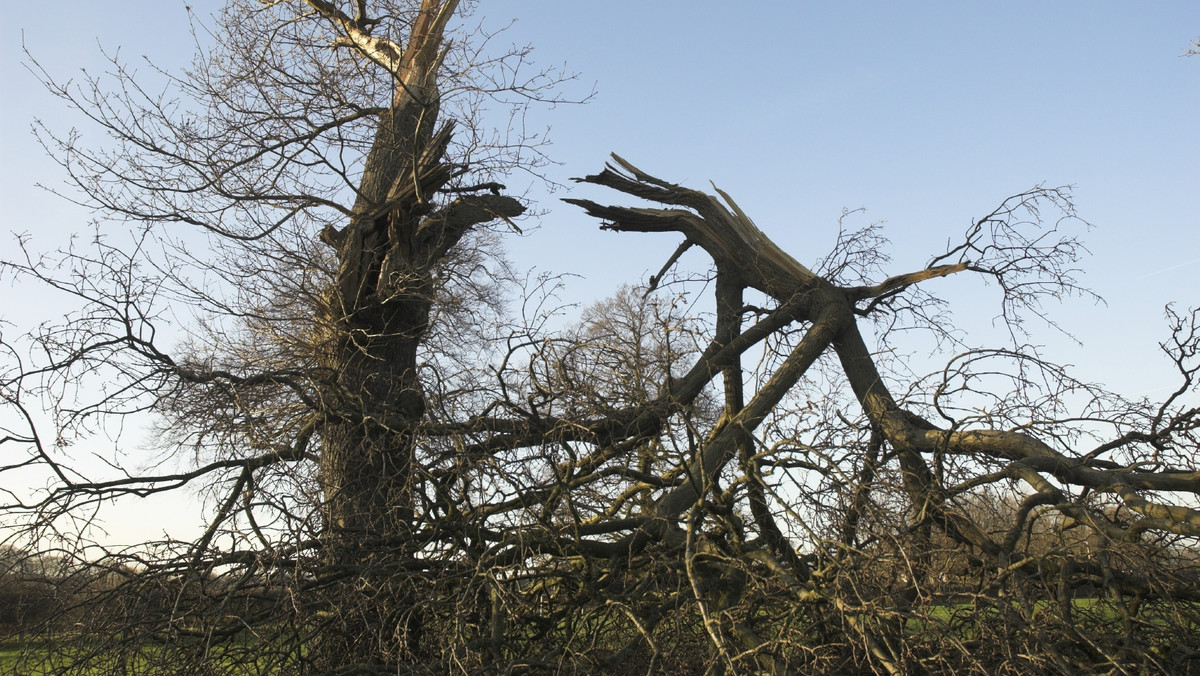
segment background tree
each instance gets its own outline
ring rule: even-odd
[[[31,255],[6,263],[5,273],[72,293],[80,311],[6,344],[3,394],[15,421],[4,436],[7,476],[45,469],[55,482],[32,499],[12,492],[5,513],[11,541],[54,550],[93,584],[69,606],[72,630],[41,624],[66,650],[30,643],[24,668],[86,673],[431,673],[673,671],[1078,673],[1194,669],[1196,599],[1196,312],[1170,312],[1167,351],[1182,385],[1161,403],[1126,401],[1043,361],[1022,339],[1026,317],[1046,316],[1043,301],[1078,292],[1076,219],[1068,192],[1040,187],[1005,200],[921,270],[890,276],[879,231],[843,232],[834,251],[810,269],[772,243],[726,194],[708,195],[658,179],[621,160],[584,181],[662,206],[629,208],[571,199],[615,231],[679,233],[685,239],[646,288],[627,288],[584,312],[577,326],[552,330],[553,279],[535,279],[518,312],[503,302],[517,291],[490,227],[524,210],[496,181],[537,140],[488,135],[476,114],[479,97],[553,97],[555,74],[514,81],[523,52],[487,58],[485,36],[455,33],[457,3],[231,3],[216,23],[216,42],[160,96],[116,63],[115,81],[51,87],[111,134],[107,151],[45,135],[90,206],[131,225],[132,243],[102,228],[93,241],[45,259]],[[109,550],[85,546],[88,521],[109,498],[206,485],[211,525],[197,540]],[[925,281],[974,275],[995,283],[1014,344],[986,349],[963,344]],[[68,442],[146,412],[156,416],[164,465],[97,475],[72,465]],[[953,351],[944,369],[917,379],[885,356],[899,332],[916,328]],[[180,345],[168,348],[161,327],[189,313]],[[43,406],[53,414],[52,436],[34,421]],[[693,272],[684,267],[695,248],[707,259]]]

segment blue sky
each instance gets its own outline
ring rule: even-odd
[[[1132,394],[1160,392],[1171,384],[1153,345],[1165,336],[1161,307],[1172,300],[1185,307],[1200,304],[1200,58],[1180,56],[1200,35],[1200,2],[780,2],[764,3],[484,0],[475,16],[494,26],[516,18],[506,40],[534,44],[536,60],[580,73],[579,91],[597,90],[591,104],[535,112],[533,123],[553,125],[553,179],[595,173],[613,150],[659,177],[706,189],[709,179],[734,196],[765,232],[803,263],[811,263],[831,247],[842,208],[866,207],[865,221],[886,220],[896,272],[914,269],[1006,197],[1037,184],[1073,184],[1080,214],[1094,224],[1084,280],[1108,300],[1107,308],[1071,301],[1055,314],[1085,342],[1082,348],[1044,331],[1036,336],[1054,357],[1077,364],[1086,379],[1108,382]],[[52,240],[81,229],[88,215],[33,187],[62,179],[28,134],[35,115],[59,130],[74,124],[23,67],[22,41],[55,76],[104,67],[97,44],[168,65],[186,62],[190,42],[183,2],[163,1],[23,3],[2,0],[0,24],[0,233],[31,231]],[[609,234],[557,197],[542,196],[540,229],[510,246],[521,265],[580,274],[567,298],[586,302],[657,270],[677,244],[677,238]],[[964,327],[987,327],[998,308],[977,284],[956,291]],[[43,306],[37,295],[5,289],[4,316],[33,317]],[[572,194],[608,202],[621,197],[585,189]],[[213,3],[197,0],[191,4],[202,14]]]
[[[1067,328],[1083,339],[1084,349],[1039,331],[1057,357],[1080,364],[1090,376],[1136,392],[1157,390],[1166,371],[1153,351],[1163,337],[1162,306],[1170,301],[1195,306],[1200,269],[1200,59],[1180,56],[1200,34],[1200,4],[1092,2],[757,3],[758,7],[709,2],[546,3],[529,0],[504,4],[518,19],[512,38],[532,42],[547,62],[565,61],[599,92],[588,106],[558,109],[549,114],[563,177],[595,172],[611,150],[661,177],[704,189],[709,179],[733,195],[763,230],[804,263],[813,261],[831,245],[842,208],[867,208],[863,221],[886,220],[896,272],[917,267],[1004,198],[1039,183],[1074,186],[1080,214],[1097,226],[1085,238],[1092,252],[1084,280],[1110,302],[1107,307],[1071,302],[1060,311]],[[548,260],[569,261],[600,289],[610,277],[629,278],[656,271],[676,242],[628,241],[628,236],[597,232],[588,220],[556,206],[535,241],[519,243],[535,263],[547,247],[564,253]],[[986,324],[996,312],[994,302],[960,310],[964,322]],[[1147,363],[1121,355],[1133,344]],[[587,240],[583,255],[571,254],[571,243]],[[616,196],[588,193],[601,201]]]

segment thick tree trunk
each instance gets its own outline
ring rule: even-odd
[[[322,324],[329,333],[327,363],[332,376],[325,396],[328,420],[321,433],[320,483],[325,499],[323,536],[329,577],[311,656],[320,671],[333,671],[348,665],[395,671],[396,665],[422,659],[423,610],[415,574],[421,569],[418,544],[412,535],[419,526],[414,499],[419,489],[415,474],[419,428],[426,408],[417,357],[428,327],[435,294],[434,273],[461,238],[479,223],[519,216],[524,209],[515,199],[497,195],[467,195],[442,205],[435,198],[456,171],[444,158],[453,127],[438,127],[439,98],[436,81],[442,30],[457,1],[424,0],[403,54],[392,63],[398,84],[391,108],[380,116],[375,139],[366,159],[352,216],[344,229],[327,228],[320,237],[337,251],[338,274]]]
[[[330,631],[321,632],[332,641],[321,641],[320,667],[331,669],[349,663],[383,665],[416,657],[421,643],[421,617],[413,586],[404,578],[415,549],[411,534],[415,525],[413,495],[414,485],[415,429],[423,414],[424,402],[417,376],[416,356],[419,338],[399,334],[370,337],[343,334],[333,360],[339,368],[338,384],[343,392],[356,396],[345,404],[353,411],[347,420],[331,423],[324,431],[321,482],[326,501],[324,538],[326,559],[333,584],[326,589],[328,607],[324,609]],[[414,303],[394,313],[406,324],[428,315],[428,303]]]
[[[338,247],[339,275],[327,324],[332,332],[328,366],[335,375],[329,398],[332,418],[322,433],[321,485],[325,496],[325,549],[329,572],[337,581],[326,590],[328,627],[314,656],[320,669],[331,671],[346,664],[382,666],[416,658],[421,645],[421,617],[416,597],[402,573],[414,553],[410,535],[414,526],[413,473],[416,428],[424,415],[425,402],[418,374],[417,353],[428,324],[433,292],[430,261],[414,261],[398,239],[412,237],[420,218],[421,205],[408,203],[387,209],[386,194],[405,166],[412,167],[421,133],[410,110],[382,116],[377,139],[368,159],[355,217],[344,231],[326,239]],[[393,274],[385,274],[389,256]]]
[[[414,503],[417,432],[426,408],[417,360],[435,298],[434,273],[459,240],[474,226],[498,218],[517,217],[524,209],[515,199],[496,195],[468,195],[439,208],[431,199],[452,175],[442,158],[450,137],[449,127],[430,137],[420,127],[431,122],[426,116],[403,114],[413,128],[397,129],[395,116],[383,116],[379,138],[369,158],[359,207],[346,230],[323,233],[324,240],[337,248],[339,274],[326,324],[332,333],[328,366],[335,375],[328,396],[331,419],[323,431],[321,482],[326,502],[326,549],[332,573],[343,580],[331,589],[330,613],[338,625],[329,635],[341,638],[323,651],[322,667],[343,663],[387,665],[421,658],[422,612],[417,585],[409,583],[408,575],[420,568],[418,547],[411,534],[419,526]],[[399,152],[393,143],[423,144]]]

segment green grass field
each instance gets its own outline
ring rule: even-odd
[[[1011,600],[1012,615],[1004,618],[1007,600],[989,604],[957,603],[932,604],[903,615],[902,630],[912,644],[931,656],[951,647],[979,644],[996,638],[995,631],[1022,633],[1027,631],[1046,632],[1045,639],[1064,639],[1069,645],[1071,632],[1082,631],[1095,638],[1116,640],[1130,628],[1119,607],[1105,598],[1078,598],[1071,601],[1072,626],[1064,630],[1056,603],[1040,599],[1023,608]],[[76,664],[82,674],[172,673],[172,664],[186,660],[202,672],[224,676],[268,676],[279,673],[280,664],[292,662],[280,654],[271,655],[270,646],[245,633],[232,643],[206,650],[201,642],[166,648],[156,645],[110,653],[96,652]],[[1139,649],[1161,658],[1175,651],[1171,627],[1200,629],[1181,616],[1194,619],[1200,612],[1196,604],[1146,604],[1131,622],[1142,644]],[[51,667],[64,668],[73,659],[56,640],[24,641],[11,637],[0,641],[0,676],[40,676],[51,673]],[[807,640],[820,641],[817,636],[793,634],[785,640],[803,643]],[[584,633],[606,634],[602,626],[576,627]],[[699,653],[705,653],[702,639],[697,646]],[[893,623],[899,614],[881,624]],[[114,649],[109,644],[97,650]],[[806,643],[808,649],[820,648]]]
[[[32,666],[27,658],[31,656],[46,657],[56,648],[52,645],[31,644],[13,639],[8,639],[0,642],[0,675],[40,676],[45,672]]]
[[[13,639],[0,640],[0,676],[42,676],[49,673],[52,666],[61,668],[65,663],[62,647],[51,642],[28,643]],[[155,673],[169,673],[162,664],[155,665],[156,658],[161,662],[163,656],[160,650],[147,647],[140,655],[97,659],[86,673],[107,675],[116,672],[139,673],[144,670],[158,669]],[[211,673],[232,676],[262,676],[271,672],[255,664],[253,659],[236,667],[230,664],[223,665],[219,655],[212,659],[210,665]]]

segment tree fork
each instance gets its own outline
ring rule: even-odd
[[[600,185],[634,196],[674,207],[665,209],[604,206],[589,200],[565,199],[604,221],[604,229],[638,232],[678,232],[707,252],[721,270],[736,270],[741,287],[758,289],[783,304],[799,300],[801,309],[795,316],[797,320],[814,322],[801,346],[818,335],[827,336],[807,346],[816,351],[792,366],[800,346],[754,399],[772,407],[826,348],[833,346],[843,363],[843,370],[868,417],[898,449],[906,493],[915,515],[930,512],[946,531],[988,551],[999,551],[999,546],[968,520],[945,514],[944,499],[920,450],[898,438],[912,435],[917,417],[902,411],[885,387],[856,326],[856,302],[875,293],[893,293],[898,286],[965,270],[964,266],[943,266],[868,289],[838,287],[797,262],[760,231],[729,195],[714,187],[721,199],[656,178],[614,154],[603,172],[575,180]],[[661,499],[656,510],[660,517],[681,514],[694,490],[685,484]],[[705,472],[718,471],[723,464],[724,443],[718,434],[705,450],[703,463]],[[785,390],[765,397],[778,383],[786,381]],[[754,416],[755,422],[745,421],[747,433],[755,428],[762,417]],[[736,418],[742,419],[749,411],[742,411]],[[729,289],[719,293],[729,297]]]

